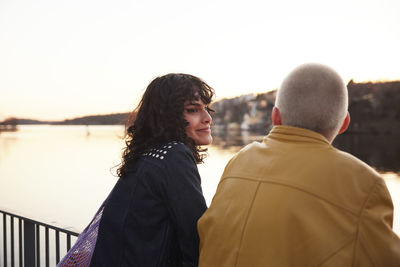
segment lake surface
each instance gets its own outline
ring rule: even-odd
[[[18,132],[0,132],[0,208],[21,215],[56,225],[76,231],[80,231],[87,225],[101,203],[106,197],[117,180],[114,166],[118,165],[124,143],[122,139],[124,128],[120,126],[21,126]],[[394,230],[400,235],[400,146],[394,138],[364,136],[360,137],[348,136],[342,136],[335,141],[336,146],[350,152],[373,166],[381,172],[391,193],[395,208],[395,215]],[[258,141],[262,139],[262,134],[232,132],[222,133],[214,137],[215,142],[209,149],[209,155],[204,164],[199,165],[204,194],[208,205],[215,192],[219,179],[228,160],[243,146],[253,141]]]

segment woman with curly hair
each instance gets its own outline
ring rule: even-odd
[[[206,149],[202,149],[200,145],[209,145],[212,141],[210,128],[211,120],[209,105],[214,95],[213,89],[199,78],[186,74],[168,74],[153,80],[148,86],[136,110],[131,114],[127,130],[126,147],[123,153],[122,163],[117,172],[119,180],[89,226],[84,231],[74,246],[59,266],[72,266],[76,263],[90,262],[90,266],[133,266],[137,267],[180,266],[197,266],[199,238],[197,232],[197,221],[207,208],[202,192],[199,173],[196,164],[202,162]],[[83,250],[91,251],[83,256]]]

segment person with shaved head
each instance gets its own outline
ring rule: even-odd
[[[331,144],[337,135],[344,132],[350,123],[347,88],[341,77],[330,67],[315,63],[301,65],[288,74],[280,86],[272,113],[273,128],[261,143],[255,142],[245,147],[229,161],[225,169],[210,207],[198,221],[198,228],[200,239],[199,267],[287,267],[291,266],[308,267],[312,266],[335,267],[341,266],[364,267],[400,267],[400,238],[392,231],[393,213],[393,203],[384,181],[377,172],[354,156],[334,148]]]

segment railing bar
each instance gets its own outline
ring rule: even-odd
[[[71,248],[71,235],[69,234],[67,234],[67,250],[68,252]]]
[[[40,227],[37,223],[36,226],[36,260],[37,264],[36,267],[40,267]]]
[[[39,224],[40,226],[47,227],[53,230],[62,232],[66,234],[70,234],[77,237],[79,236],[79,233],[75,232],[55,226],[38,221],[22,216],[11,213],[1,210],[0,211],[1,212],[7,215],[22,219],[22,220],[30,222],[34,224]]]
[[[59,245],[60,239],[60,235],[58,230],[56,230],[56,263],[58,264],[60,260],[60,243]]]
[[[35,229],[35,224],[29,221],[24,220],[24,266],[27,267],[34,267],[36,264],[36,258],[35,260],[36,254],[36,244],[35,240],[36,238]]]
[[[6,267],[7,265],[7,226],[6,215],[7,214],[3,213],[3,240],[4,248],[3,246],[4,266]]]
[[[45,251],[46,263],[46,267],[49,267],[49,229],[47,226],[45,229]]]
[[[11,216],[10,223],[11,223],[10,228],[11,232],[10,236],[11,240],[11,267],[14,267],[15,266],[14,257],[15,257],[14,254],[15,254],[14,251],[14,216]]]
[[[23,267],[23,251],[22,247],[23,249],[22,236],[22,219],[20,218],[18,219],[19,223],[19,263],[20,267]]]

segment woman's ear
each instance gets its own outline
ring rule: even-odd
[[[282,125],[281,118],[281,116],[278,108],[276,107],[274,107],[272,111],[271,118],[274,126],[278,125]]]
[[[348,112],[347,113],[347,114],[339,131],[338,134],[340,134],[346,131],[350,123],[350,116]]]

